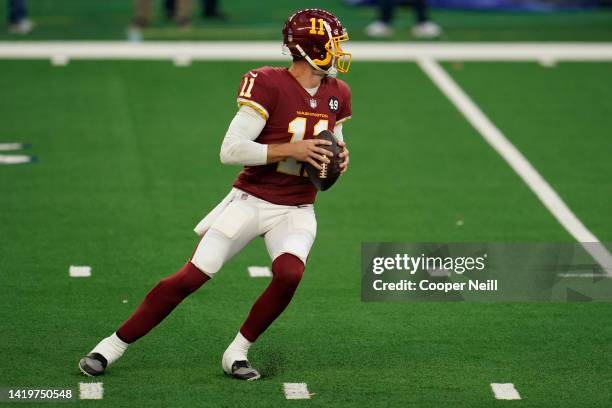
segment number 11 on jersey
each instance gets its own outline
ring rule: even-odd
[[[306,133],[307,122],[307,118],[298,116],[288,124],[288,131],[292,136],[290,143],[297,142],[303,140]],[[277,171],[286,174],[298,176],[302,174],[303,162],[298,162],[293,158],[289,158],[278,163],[277,167]],[[313,130],[313,136],[317,135],[328,128],[328,120],[322,119],[317,122]]]
[[[239,95],[241,97],[251,98],[252,96],[251,91],[253,87],[255,79],[256,78],[250,77],[252,78],[245,77],[243,81],[243,84],[240,92]]]

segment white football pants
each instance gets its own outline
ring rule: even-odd
[[[317,225],[313,205],[291,206],[277,205],[255,197],[241,190],[233,188],[231,192],[205,217],[195,226],[195,232],[203,237],[196,249],[191,261],[194,265],[211,277],[217,273],[223,265],[257,236],[263,236],[269,254],[272,260],[284,253],[294,254],[305,264],[316,235],[316,229]]]

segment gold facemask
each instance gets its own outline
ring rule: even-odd
[[[349,38],[347,33],[341,34],[343,35],[333,37],[326,43],[325,48],[327,52],[325,60],[315,59],[312,61],[319,66],[324,67],[329,66],[333,59],[335,59],[337,71],[343,73],[347,73],[350,67],[352,56],[351,52],[342,51],[341,42],[348,41]]]

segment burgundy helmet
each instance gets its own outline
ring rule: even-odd
[[[284,26],[283,33],[284,47],[292,56],[304,58],[313,68],[333,75],[337,71],[345,73],[349,71],[352,55],[348,52],[343,51],[340,43],[348,40],[348,35],[338,18],[326,10],[318,9],[303,9],[290,16]]]

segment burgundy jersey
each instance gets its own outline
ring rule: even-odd
[[[314,138],[320,132],[327,129],[333,131],[335,125],[349,119],[351,115],[350,89],[347,84],[340,80],[332,78],[325,78],[315,94],[311,96],[299,83],[286,68],[264,67],[245,73],[238,90],[238,106],[246,105],[257,111],[268,121],[255,142],[266,144],[279,144]],[[264,200],[277,204],[294,206],[314,203],[317,191],[306,175],[303,163],[290,158],[282,162],[256,166],[245,166],[235,182],[234,186]]]

